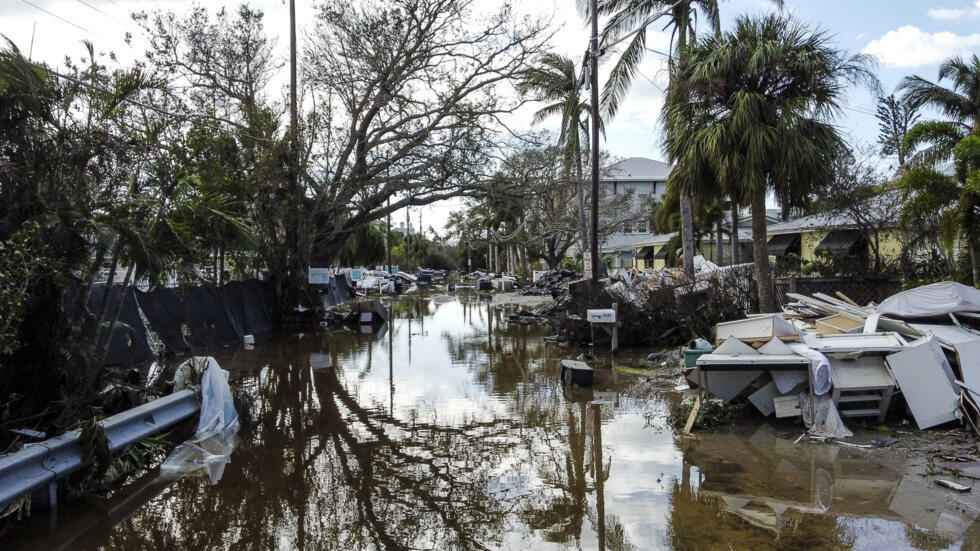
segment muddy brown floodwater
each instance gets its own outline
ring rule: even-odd
[[[548,329],[508,325],[504,313],[473,297],[405,299],[392,304],[394,323],[377,335],[342,333],[281,337],[246,350],[216,354],[250,401],[240,445],[217,485],[197,477],[166,483],[151,472],[107,500],[77,502],[53,516],[40,513],[12,532],[2,549],[49,550],[433,550],[662,549],[695,550],[764,549],[974,549],[980,533],[970,503],[917,473],[907,454],[792,443],[802,430],[792,423],[773,425],[760,421],[719,433],[679,440],[665,420],[671,402],[679,400],[673,377],[642,378],[606,368],[593,390],[570,393],[559,386],[558,360],[572,352],[543,342]],[[642,352],[617,354],[616,365],[640,366]]]

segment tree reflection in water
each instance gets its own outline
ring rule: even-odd
[[[244,367],[236,360],[243,390],[249,397],[251,425],[217,489],[193,479],[179,481],[93,544],[104,550],[233,549],[237,550],[302,549],[433,549],[478,550],[498,548],[509,531],[528,530],[547,541],[580,544],[586,521],[593,533],[609,533],[609,549],[628,549],[623,528],[615,521],[608,532],[596,483],[609,477],[610,461],[594,443],[600,441],[601,423],[589,418],[588,397],[562,397],[554,365],[533,329],[509,326],[501,313],[483,304],[467,304],[462,317],[473,335],[450,331],[441,334],[453,363],[471,366],[473,376],[495,396],[505,396],[507,413],[486,418],[474,414],[452,423],[440,423],[417,411],[399,416],[393,413],[398,365],[386,359],[391,396],[382,404],[359,395],[359,382],[372,368],[372,336],[290,339],[263,347],[262,355]],[[413,324],[399,323],[379,341],[388,346],[402,330],[421,334],[430,305],[426,300],[395,305],[392,314]],[[334,368],[310,370],[310,355],[327,348]],[[358,371],[338,368],[343,357],[367,353],[369,362]],[[513,474],[522,470],[532,473],[535,484]]]

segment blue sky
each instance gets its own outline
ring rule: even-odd
[[[980,0],[786,0],[786,10],[807,24],[824,29],[838,47],[852,53],[867,52],[879,59],[878,73],[886,92],[891,92],[905,75],[916,74],[935,80],[939,62],[951,55],[980,52]],[[139,32],[133,46],[126,46],[122,40],[124,33],[135,29],[127,14],[135,10],[163,8],[183,12],[193,4],[189,0],[0,0],[0,31],[27,52],[34,37],[33,58],[60,65],[66,54],[81,55],[81,39],[93,40],[101,51],[114,50],[125,63],[140,54]],[[606,150],[614,157],[644,156],[661,159],[660,132],[657,122],[667,81],[664,58],[651,53],[643,63],[640,75],[618,118],[607,125]],[[550,18],[559,29],[554,40],[554,49],[578,60],[588,39],[586,29],[575,8],[575,0],[513,0],[516,10],[530,15]],[[846,108],[837,122],[853,146],[874,144],[878,126],[872,115],[876,101],[867,91],[856,89],[847,94]],[[251,0],[251,4],[266,12],[266,29],[276,38],[281,57],[285,58],[288,32],[287,8],[282,0]],[[723,19],[727,26],[739,15],[763,13],[774,10],[769,0],[720,0]],[[426,219],[440,228],[449,212],[460,207],[457,201],[426,207]],[[301,33],[311,25],[314,0],[296,0]],[[508,121],[516,128],[529,128],[532,107],[528,107]],[[268,93],[272,99],[285,100],[285,73]],[[650,47],[666,50],[669,36],[660,33],[649,38]],[[210,0],[203,2],[207,6],[233,5],[239,2]],[[492,7],[504,0],[476,0],[483,5]]]

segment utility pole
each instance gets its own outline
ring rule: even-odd
[[[598,69],[599,46],[598,33],[598,0],[591,0],[590,12],[591,18],[591,37],[590,56],[591,72],[590,76],[591,98],[591,148],[592,182],[591,235],[591,277],[594,282],[598,282],[599,276],[598,218],[599,184],[599,112]]]
[[[299,210],[300,200],[299,196],[298,173],[299,167],[297,85],[297,50],[295,0],[289,0],[290,24],[290,156],[288,213],[286,218],[287,222],[287,238],[290,256],[293,258],[286,270],[299,269],[298,259],[299,251]],[[293,278],[299,277],[294,273]]]
[[[390,201],[390,195],[387,200],[387,208],[389,211],[386,216],[386,242],[387,270],[390,276],[392,271],[391,248],[391,224]]]

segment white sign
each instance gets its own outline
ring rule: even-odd
[[[308,269],[308,283],[312,285],[328,285],[332,276],[332,270],[328,268],[315,268],[311,266]]]
[[[590,323],[607,323],[609,324],[616,323],[616,311],[613,309],[587,309],[587,321]]]
[[[536,283],[543,276],[549,273],[548,271],[534,271],[533,274],[532,278],[532,282]]]
[[[584,279],[592,279],[592,271],[591,252],[583,252],[583,275]]]

